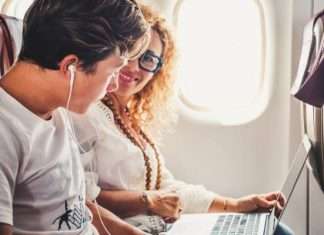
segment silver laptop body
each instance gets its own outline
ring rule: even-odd
[[[286,204],[280,215],[276,219],[276,210],[266,213],[228,213],[196,214],[192,214],[182,215],[180,219],[176,222],[166,234],[167,235],[273,235],[278,224],[288,204],[295,187],[302,172],[311,149],[311,145],[307,136],[305,136],[296,153],[294,161],[285,180],[285,182],[282,187],[282,192],[286,199]]]

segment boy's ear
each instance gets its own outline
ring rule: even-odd
[[[72,54],[70,55],[68,55],[63,58],[59,64],[59,69],[62,74],[69,76],[69,66],[73,64],[73,66],[74,64],[76,69],[79,61],[79,60],[77,56]]]

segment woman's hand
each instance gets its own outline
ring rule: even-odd
[[[233,211],[240,212],[267,211],[274,207],[275,207],[278,213],[279,214],[280,214],[286,202],[286,198],[285,197],[282,193],[278,192],[269,192],[271,193],[263,194],[259,194],[246,196],[238,199],[234,199],[230,202],[229,207],[233,207]]]
[[[179,197],[176,193],[170,192],[149,191],[147,192],[148,200],[148,208],[151,213],[158,215],[164,218],[165,221],[169,223],[175,222],[180,216],[182,209],[182,207],[181,202]]]

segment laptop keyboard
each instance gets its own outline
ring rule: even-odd
[[[230,214],[226,215],[221,215],[217,220],[215,226],[214,226],[210,235],[257,235],[259,223],[260,221],[260,214]]]

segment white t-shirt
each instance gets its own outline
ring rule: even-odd
[[[14,234],[52,235],[65,234],[73,235],[80,234],[96,234],[95,230],[91,224],[91,215],[85,204],[85,185],[84,174],[80,160],[80,154],[77,146],[68,131],[69,126],[66,120],[64,109],[55,111],[50,121],[45,121],[32,113],[2,89],[0,88],[0,212],[0,223],[13,225]]]

